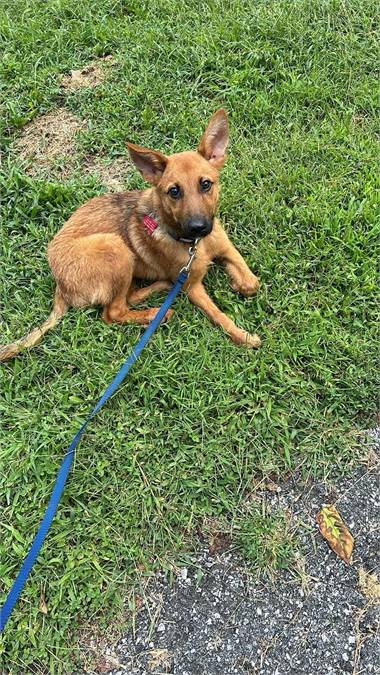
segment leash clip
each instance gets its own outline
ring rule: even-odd
[[[200,239],[196,239],[191,245],[188,250],[189,259],[187,263],[180,271],[181,272],[185,272],[186,274],[189,272],[193,262],[196,257],[197,247],[199,240]]]

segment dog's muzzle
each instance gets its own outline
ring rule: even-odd
[[[213,219],[201,216],[194,216],[187,219],[183,225],[183,229],[184,235],[190,239],[196,239],[204,237],[208,235],[212,231],[213,223]]]

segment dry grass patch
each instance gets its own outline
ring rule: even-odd
[[[57,178],[68,178],[73,172],[76,166],[81,165],[82,174],[95,176],[105,187],[114,192],[124,190],[131,163],[125,155],[112,160],[103,157],[93,156],[81,157],[77,147],[77,134],[86,128],[86,122],[77,117],[64,108],[60,108],[35,119],[26,125],[22,130],[20,136],[14,141],[14,149],[25,163],[25,171],[29,176],[48,175]]]
[[[131,163],[126,156],[119,157],[110,161],[96,156],[91,156],[84,160],[83,165],[82,164],[84,173],[96,176],[100,182],[112,192],[126,190],[126,181],[131,169]]]
[[[80,646],[81,665],[85,673],[106,673],[115,668],[119,670],[126,670],[126,666],[121,663],[116,654],[110,646],[110,644],[115,644],[121,635],[121,627],[127,618],[123,615],[118,616],[120,623],[116,620],[110,622],[107,629],[102,628],[89,624],[81,629],[79,638]]]
[[[14,142],[14,148],[22,160],[26,162],[26,174],[35,176],[42,172],[57,173],[61,176],[65,176],[71,171],[76,151],[76,137],[79,131],[83,130],[86,125],[85,121],[77,117],[63,108],[59,108],[33,120],[24,127],[20,135]]]
[[[153,649],[149,651],[149,663],[148,663],[150,671],[155,671],[158,667],[161,673],[168,673],[171,666],[172,660],[172,656],[167,649]]]
[[[92,88],[103,82],[107,76],[107,70],[111,66],[115,65],[114,59],[112,55],[109,55],[103,58],[98,59],[80,69],[71,70],[69,74],[63,76],[60,83],[61,87],[68,92],[76,91],[85,88]]]
[[[367,572],[363,567],[360,567],[358,571],[358,582],[360,591],[365,598],[369,601],[374,604],[380,604],[380,584],[378,578],[376,574]]]

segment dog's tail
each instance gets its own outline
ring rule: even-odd
[[[53,309],[49,316],[40,326],[35,328],[20,339],[14,342],[0,347],[0,362],[5,361],[17,355],[21,350],[35,346],[42,338],[45,333],[57,325],[60,319],[67,311],[69,307],[57,288],[55,295]]]

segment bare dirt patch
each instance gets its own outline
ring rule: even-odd
[[[62,107],[35,119],[26,125],[14,143],[14,149],[27,164],[26,173],[33,176],[44,172],[55,173],[65,177],[72,170],[73,162],[76,152],[76,137],[79,131],[83,130],[86,125],[85,121],[77,117]]]
[[[59,108],[33,120],[24,127],[14,143],[13,148],[26,165],[25,170],[27,174],[33,176],[48,175],[54,178],[68,178],[80,165],[82,172],[86,175],[93,175],[111,191],[118,191],[123,190],[130,163],[126,158],[120,157],[113,160],[96,156],[88,157],[83,157],[77,147],[77,134],[86,128],[86,121],[80,119],[64,108]],[[116,64],[113,55],[97,59],[80,69],[72,71],[61,79],[61,87],[68,92],[87,87],[94,87],[104,81],[110,68]]]
[[[75,116],[64,108],[59,108],[33,120],[24,127],[13,145],[14,150],[25,163],[25,172],[31,176],[49,176],[53,178],[66,179],[76,171],[80,169],[82,175],[94,177],[112,192],[124,190],[131,168],[131,163],[127,156],[122,156],[112,159],[106,157],[91,155],[83,157],[77,145],[77,133],[86,129],[86,121]]]
[[[71,70],[70,73],[62,77],[60,85],[63,89],[69,92],[78,90],[84,88],[91,88],[96,86],[103,82],[107,75],[107,71],[109,67],[114,65],[114,58],[110,55],[96,60],[80,69]]]
[[[100,157],[93,156],[86,159],[83,163],[83,171],[87,174],[96,176],[100,182],[112,192],[124,190],[126,181],[130,171],[131,171],[131,163],[127,157],[122,156],[110,161]]]
[[[204,517],[199,533],[200,536],[203,541],[208,544],[209,552],[210,555],[216,555],[229,550],[232,546],[231,528],[228,524],[227,520],[222,517]]]

